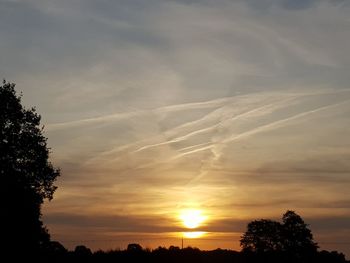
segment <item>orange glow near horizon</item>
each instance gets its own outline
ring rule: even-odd
[[[191,239],[203,237],[206,233],[207,232],[200,231],[197,231],[193,232],[185,232],[183,233],[183,237],[189,238]]]

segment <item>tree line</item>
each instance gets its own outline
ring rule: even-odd
[[[202,251],[197,248],[188,247],[183,249],[173,246],[168,248],[160,247],[154,250],[144,249],[138,244],[130,244],[126,250],[97,251],[93,253],[90,249],[82,245],[77,246],[73,251],[69,251],[59,242],[51,240],[49,233],[42,221],[41,206],[45,200],[51,200],[56,189],[54,183],[61,171],[49,161],[50,150],[47,146],[47,139],[43,134],[43,127],[40,123],[41,117],[34,108],[26,109],[21,102],[21,96],[16,93],[15,84],[4,81],[0,88],[0,191],[1,213],[0,222],[2,227],[0,249],[0,257],[8,259],[12,262],[16,262],[21,259],[37,262],[169,262],[245,262],[249,263],[258,262],[314,263],[319,262],[341,263],[346,262],[344,254],[337,252],[319,251],[310,229],[300,216],[293,211],[287,211],[282,217],[282,223],[268,219],[254,220],[247,225],[247,229],[240,241],[242,249],[240,252],[229,250],[218,249],[211,251]]]
[[[54,253],[48,253],[42,262],[66,263],[83,262],[91,263],[118,262],[126,262],[173,263],[191,263],[195,262],[202,263],[288,263],[348,263],[350,262],[345,260],[344,254],[334,251],[331,252],[323,250],[314,253],[311,257],[302,259],[289,258],[289,255],[282,252],[271,252],[257,253],[250,251],[237,251],[217,248],[216,250],[205,251],[192,247],[181,248],[176,246],[164,247],[159,247],[153,250],[147,249],[143,249],[139,244],[129,244],[127,249],[123,250],[115,250],[103,251],[101,250],[93,252],[87,247],[80,245],[76,247],[73,251],[68,251],[62,245],[55,249]]]

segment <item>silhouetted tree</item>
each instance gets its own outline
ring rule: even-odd
[[[243,235],[240,241],[240,243],[244,251],[259,252],[257,253],[263,252],[278,251],[282,249],[282,243],[281,236],[282,228],[281,223],[270,220],[262,219],[260,220],[256,220],[249,223],[247,227],[247,231]]]
[[[127,251],[142,251],[142,246],[136,243],[131,243],[133,244],[128,244],[127,249]]]
[[[345,255],[336,251],[331,251],[331,252],[323,250],[319,252],[317,258],[317,263],[326,263],[330,262],[333,263],[337,263],[350,262],[345,260]]]
[[[51,241],[49,242],[48,242],[45,248],[42,252],[40,256],[40,260],[36,261],[41,263],[42,262],[44,263],[49,262],[51,263],[62,262],[66,261],[66,258],[68,254],[68,250],[60,243],[56,241]]]
[[[313,236],[311,231],[300,216],[293,211],[288,211],[282,216],[283,224],[283,233],[282,231],[283,247],[284,251],[286,251],[290,254],[297,258],[299,258],[307,254],[311,254],[316,252],[318,247],[317,244],[313,240]]]
[[[1,241],[1,246],[7,253],[15,249],[20,250],[24,255],[37,253],[47,245],[49,241],[49,235],[41,220],[41,206],[45,199],[51,199],[56,188],[53,184],[56,178],[60,173],[58,169],[55,169],[49,161],[49,150],[47,146],[46,139],[43,135],[43,129],[40,125],[40,121],[41,117],[36,112],[35,108],[25,109],[21,104],[21,96],[16,95],[15,85],[4,81],[0,88],[0,185],[1,233],[0,237]]]
[[[67,253],[67,249],[60,243],[56,241],[50,241],[47,245],[47,252],[53,255],[59,255]]]
[[[243,235],[240,241],[243,251],[246,251],[260,253],[273,253],[275,259],[277,254],[278,257],[285,256],[284,262],[303,262],[315,257],[318,246],[313,240],[313,236],[311,231],[300,216],[293,211],[287,211],[282,218],[283,223],[265,219],[252,221],[247,225],[247,230]]]
[[[177,251],[175,252],[180,251],[180,247],[171,245],[169,248],[169,251]]]
[[[91,256],[92,254],[92,253],[91,249],[83,245],[79,245],[75,247],[74,253],[79,256],[86,257]]]

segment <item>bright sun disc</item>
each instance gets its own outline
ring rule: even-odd
[[[195,210],[189,209],[191,210],[186,210],[181,213],[180,218],[182,221],[185,227],[190,228],[190,229],[197,228],[206,218],[207,217],[203,216],[200,210]]]

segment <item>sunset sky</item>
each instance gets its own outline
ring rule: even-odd
[[[0,77],[17,84],[17,90],[22,92],[25,106],[35,106],[41,115],[48,143],[52,150],[51,161],[62,169],[54,199],[43,206],[43,219],[53,238],[71,249],[82,243],[94,249],[125,248],[128,243],[139,243],[145,247],[181,245],[182,231],[201,231],[205,233],[198,238],[185,237],[184,244],[206,249],[224,248],[239,249],[239,238],[250,220],[264,218],[279,219],[287,209],[294,210],[305,219],[322,249],[336,250],[350,254],[350,1],[334,0],[114,0],[0,0]],[[192,215],[199,217],[199,225],[192,230],[186,230],[183,219]]]

